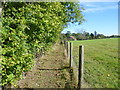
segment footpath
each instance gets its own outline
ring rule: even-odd
[[[69,67],[69,63],[67,58],[65,54],[65,50],[63,46],[61,45],[57,45],[57,43],[54,47],[49,50],[49,52],[46,52],[44,56],[43,56],[37,60],[36,59],[36,64],[34,68],[29,72],[26,75],[23,79],[19,81],[18,86],[20,88],[74,88],[75,85],[71,82],[71,78],[72,80],[70,73],[69,73],[70,71],[68,65]]]

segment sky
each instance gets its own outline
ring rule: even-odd
[[[83,11],[82,10],[82,14],[83,14],[85,19],[87,20],[80,25],[75,24],[71,24],[66,28],[62,31],[62,33],[66,33],[67,31],[71,31],[72,33],[76,33],[84,31],[91,33],[94,33],[94,31],[97,31],[98,34],[103,34],[107,36],[114,35],[118,35],[118,2],[83,2],[79,3],[86,9]]]

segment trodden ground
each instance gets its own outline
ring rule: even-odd
[[[68,64],[65,53],[63,52],[65,51],[62,45],[55,45],[52,49],[39,59],[36,61],[36,65],[31,71],[27,73],[26,77],[20,81],[19,80],[19,84],[18,84],[20,88],[63,88],[68,87],[68,83],[69,84],[71,80],[70,81],[70,76],[68,66]]]
[[[72,88],[76,87],[76,86],[72,73],[70,73],[69,64],[69,60],[68,60],[66,55],[65,52],[65,48],[61,45],[55,44],[57,45],[53,45],[55,46],[48,51],[50,52],[46,52],[46,54],[40,58],[36,60],[36,64],[34,68],[29,72],[27,74],[23,79],[19,81],[18,86],[20,88]],[[84,87],[82,88],[88,88],[88,85],[86,83],[82,83],[85,85],[81,85]]]

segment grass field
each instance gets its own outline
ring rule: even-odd
[[[84,58],[85,58],[84,65],[84,80],[89,84],[93,87],[91,88],[117,88],[118,86],[118,38],[114,38],[110,39],[100,39],[92,40],[76,41],[71,41],[73,44],[73,58],[74,62],[78,65],[78,49],[79,45],[84,45],[84,51],[85,49],[84,55],[85,53]]]

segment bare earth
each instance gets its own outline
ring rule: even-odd
[[[69,87],[69,84],[71,88],[75,86],[71,84],[70,83],[71,79],[68,66],[68,61],[65,54],[64,47],[61,45],[55,45],[52,49],[43,56],[40,59],[36,60],[36,66],[29,72],[27,74],[24,78],[25,79],[20,80],[18,84],[19,88],[65,88]]]

